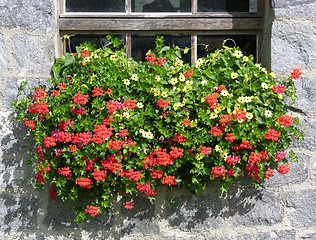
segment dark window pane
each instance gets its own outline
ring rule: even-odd
[[[198,12],[249,12],[249,0],[198,0]]]
[[[148,50],[152,50],[155,48],[155,44],[156,36],[152,35],[132,35],[132,57],[137,60],[145,61],[146,54]],[[190,36],[188,35],[164,35],[164,42],[166,46],[172,46],[174,45],[178,46],[183,49],[186,47],[190,47]],[[186,63],[190,63],[191,55],[189,51],[188,53],[182,56],[182,61],[183,59]]]
[[[96,48],[100,48],[108,46],[109,43],[107,39],[106,40],[106,35],[77,35],[75,36],[70,38],[70,48],[72,53],[75,53],[76,51],[75,47],[78,46],[83,43],[88,42],[89,42],[95,45]],[[124,35],[110,35],[114,38],[118,38],[123,44],[125,44],[125,40]],[[67,41],[66,44],[66,52],[69,52],[69,45]],[[122,44],[121,47],[123,46]]]
[[[235,42],[237,46],[241,48],[242,52],[246,55],[253,55],[255,60],[257,56],[256,49],[256,35],[198,35],[198,41],[197,52],[198,58],[206,56],[208,52],[212,52],[217,49],[222,47],[224,41],[227,40],[225,44],[226,46],[233,47]],[[227,39],[232,39],[235,41],[234,42],[230,40]]]
[[[125,0],[66,0],[66,11],[69,12],[125,12]]]
[[[135,12],[190,12],[190,0],[132,0],[132,11]]]

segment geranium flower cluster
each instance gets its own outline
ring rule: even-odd
[[[16,102],[14,106],[18,113],[18,117],[35,136],[36,146],[32,161],[36,163],[35,183],[39,189],[46,183],[50,184],[50,195],[53,199],[60,198],[66,201],[80,201],[89,191],[89,196],[94,196],[90,204],[84,203],[79,211],[76,219],[78,223],[104,212],[109,205],[110,196],[116,194],[124,196],[123,206],[127,209],[137,208],[137,204],[133,201],[134,193],[143,194],[152,201],[158,193],[157,185],[162,184],[173,188],[187,187],[194,193],[199,194],[206,184],[212,184],[213,179],[219,179],[222,191],[227,191],[227,183],[243,177],[249,178],[258,186],[266,179],[273,177],[275,170],[284,175],[291,170],[288,161],[294,154],[286,150],[293,138],[304,138],[297,127],[298,119],[289,114],[283,100],[287,97],[296,100],[294,82],[302,73],[300,69],[295,69],[289,78],[279,80],[260,65],[254,63],[252,56],[244,56],[238,48],[229,48],[218,50],[199,60],[192,66],[183,62],[172,47],[164,49],[163,38],[156,38],[157,48],[148,53],[144,62],[125,58],[124,48],[119,49],[117,43],[101,49],[95,49],[87,44],[78,48],[77,54],[66,54],[63,58],[57,59],[53,67],[54,77],[48,81],[54,86],[50,90],[41,85],[33,89],[31,96]]]

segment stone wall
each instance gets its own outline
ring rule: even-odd
[[[136,198],[137,209],[127,210],[114,201],[110,213],[78,225],[73,222],[74,215],[58,200],[50,200],[47,191],[39,193],[34,189],[30,182],[32,171],[27,164],[28,154],[32,141],[27,135],[25,126],[13,122],[13,112],[10,106],[18,93],[18,84],[25,79],[35,85],[50,77],[50,69],[57,51],[56,1],[52,0],[1,0],[0,5],[0,141],[0,239],[148,239],[161,239],[165,240],[178,239],[266,239],[316,239],[316,86],[316,2],[312,0],[275,0],[271,2],[273,10],[267,17],[264,60],[279,77],[288,75],[294,66],[303,68],[303,77],[296,82],[298,90],[298,102],[292,109],[293,115],[297,115],[302,119],[301,124],[306,137],[304,142],[293,142],[292,148],[299,157],[299,163],[293,163],[290,173],[285,176],[276,174],[259,189],[253,189],[251,185],[241,182],[231,187],[227,194],[222,195],[215,184],[209,186],[201,196],[193,196],[187,192],[171,190],[164,188],[160,189],[156,203],[152,204],[142,197]],[[170,197],[175,200],[170,204]]]

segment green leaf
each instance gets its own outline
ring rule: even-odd
[[[74,64],[76,60],[76,58],[74,56],[68,55],[65,60],[64,66],[68,66]]]

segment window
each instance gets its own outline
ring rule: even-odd
[[[193,63],[200,57],[206,54],[206,47],[210,50],[220,47],[225,39],[232,39],[247,54],[253,54],[257,60],[260,60],[260,53],[263,28],[263,8],[264,0],[150,0],[59,0],[59,28],[61,36],[72,34],[76,36],[71,38],[71,44],[72,52],[75,45],[87,41],[91,41],[99,47],[107,44],[105,36],[109,34],[118,37],[125,43],[127,56],[143,60],[146,52],[154,47],[155,36],[160,35],[165,36],[166,45],[174,44],[183,47],[191,47],[191,52],[186,61]],[[64,42],[61,48],[61,53],[71,50]]]

